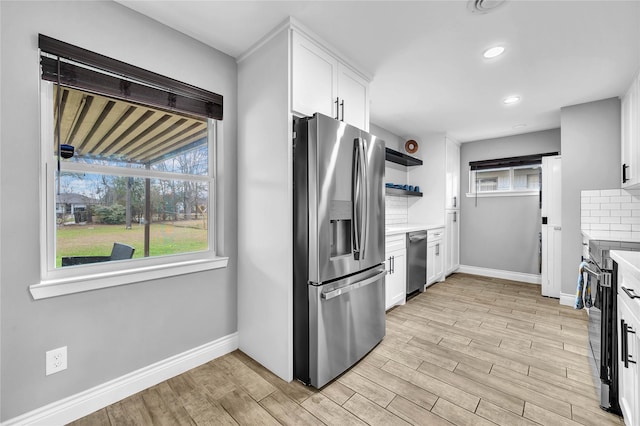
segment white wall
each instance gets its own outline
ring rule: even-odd
[[[561,293],[569,295],[576,293],[577,269],[582,254],[580,221],[581,190],[589,190],[619,188],[621,172],[621,131],[620,98],[612,98],[603,100],[571,106],[563,107],[561,111],[562,167],[562,274]]]
[[[236,332],[237,231],[236,184],[236,65],[234,59],[112,1],[22,2],[1,1],[0,6],[0,85],[2,92],[0,103],[0,194],[2,238],[0,242],[1,326],[1,393],[2,421],[122,376],[130,372]],[[220,213],[225,218],[224,253],[230,257],[229,266],[224,269],[33,301],[27,287],[40,279],[39,188],[40,161],[39,136],[39,78],[38,32],[220,94],[224,96],[224,139],[222,188],[226,202]],[[68,370],[45,377],[45,351],[61,346],[68,346]]]
[[[461,175],[460,263],[463,265],[530,274],[539,274],[538,262],[539,234],[541,228],[540,221],[539,196],[498,197],[479,197],[476,204],[476,198],[468,198],[465,194],[469,192],[469,162],[560,151],[560,128],[545,131],[465,143],[461,145],[460,169]]]
[[[385,225],[396,224],[403,224],[408,222],[408,216],[409,198],[400,196],[385,196]],[[385,146],[405,154],[404,148],[405,140],[399,136],[394,134],[383,128],[371,123],[369,132],[385,141]],[[407,171],[407,167],[391,162],[385,161],[385,171],[384,182],[388,182],[396,184],[407,184],[408,175]]]

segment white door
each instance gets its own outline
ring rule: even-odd
[[[445,153],[446,170],[445,209],[460,209],[460,181],[460,145],[447,137],[446,140],[446,155]]]
[[[560,298],[561,272],[561,156],[554,156],[542,158],[542,205],[541,212],[542,222],[541,247],[542,253],[541,292],[544,296]]]
[[[459,210],[451,210],[447,212],[446,240],[445,273],[447,276],[459,268],[460,263],[459,256],[459,244],[460,214]]]
[[[618,359],[619,381],[619,400],[620,406],[626,425],[637,425],[640,406],[638,399],[639,382],[637,359],[638,361],[638,324],[638,320],[623,300],[624,295],[618,295],[618,312],[619,316],[618,327],[618,346],[619,354]],[[625,326],[626,330],[622,328]]]
[[[385,311],[398,304],[403,304],[406,296],[406,249],[402,249],[387,253],[387,258],[385,264],[385,266],[387,273],[385,280]]]

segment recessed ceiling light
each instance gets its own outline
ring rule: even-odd
[[[503,103],[509,105],[509,104],[513,104],[519,102],[521,98],[519,97],[521,96],[510,96],[503,99]]]
[[[494,58],[504,53],[505,49],[503,46],[494,46],[484,51],[483,56],[484,58],[489,59]]]
[[[527,126],[527,124],[517,124],[513,126],[513,129],[518,129],[523,128]]]

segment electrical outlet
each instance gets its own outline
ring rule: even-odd
[[[46,352],[46,375],[50,375],[66,369],[67,367],[67,347],[66,346],[55,349]]]

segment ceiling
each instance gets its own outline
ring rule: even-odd
[[[464,142],[531,132],[560,127],[560,107],[568,106],[622,95],[640,66],[640,1],[539,1],[509,0],[488,14],[471,13],[466,0],[424,1],[142,1],[117,0],[122,4],[234,57],[239,57],[261,38],[290,16],[295,18],[371,76],[371,122],[404,138],[422,138],[429,134],[445,132],[458,141]],[[483,50],[497,44],[503,44],[507,51],[498,58],[487,60],[482,57]],[[519,95],[522,101],[506,106],[501,100],[510,95]]]

